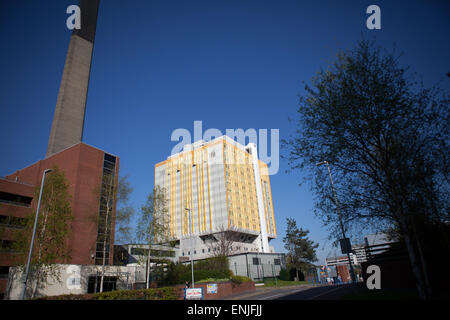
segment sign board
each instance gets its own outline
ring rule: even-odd
[[[339,239],[341,248],[342,255],[343,254],[353,253],[352,252],[350,240],[349,238]]]
[[[337,277],[337,275],[336,266],[330,266],[332,267],[328,267],[328,277]]]
[[[185,291],[185,300],[203,300],[203,288],[186,288]]]
[[[210,294],[217,294],[218,287],[217,284],[207,284],[207,293]]]

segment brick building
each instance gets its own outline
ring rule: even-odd
[[[105,211],[100,204],[98,191],[101,186],[103,174],[113,173],[116,186],[118,182],[119,158],[84,143],[78,143],[51,156],[5,177],[0,179],[0,223],[4,231],[0,235],[1,248],[0,253],[0,294],[5,293],[8,272],[10,267],[15,265],[12,247],[15,232],[21,227],[21,219],[27,215],[33,214],[36,210],[38,200],[35,196],[35,189],[39,188],[44,170],[56,166],[64,172],[69,183],[73,220],[71,224],[71,233],[67,243],[71,253],[71,260],[64,263],[84,265],[95,264],[102,264],[103,252],[102,248],[103,242],[98,240],[102,231],[95,219]],[[108,234],[109,244],[107,248],[107,264],[113,264],[114,227],[115,207],[114,202],[112,219]]]
[[[116,203],[114,198],[112,203],[103,197],[105,190],[117,190],[118,181],[119,158],[82,142],[87,97],[99,6],[99,0],[79,0],[81,28],[73,30],[70,40],[57,99],[45,158],[27,167],[0,179],[0,261],[0,298],[4,295],[7,285],[9,269],[17,264],[14,249],[14,242],[18,230],[23,227],[24,217],[35,213],[37,206],[36,189],[40,187],[43,172],[55,166],[64,173],[68,181],[72,212],[71,233],[67,240],[67,245],[71,255],[69,261],[57,261],[57,263],[65,263],[75,265],[102,265],[104,241],[106,237],[106,258],[109,265],[113,264],[114,232]],[[105,224],[97,222],[106,217],[106,204],[112,204],[111,219]],[[113,182],[107,182],[103,177],[111,174]]]

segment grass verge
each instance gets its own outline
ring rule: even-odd
[[[274,281],[274,280],[265,279],[263,283],[264,283],[264,287],[282,287],[289,286],[302,285],[307,284],[306,281],[292,281],[278,280]]]

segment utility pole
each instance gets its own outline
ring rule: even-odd
[[[52,169],[47,169],[43,171],[43,176],[41,184],[39,197],[36,215],[34,225],[32,237],[29,252],[28,259],[26,267],[25,278],[23,284],[24,284],[21,297],[21,300],[24,300],[27,282],[29,274],[29,271],[31,260],[35,237],[37,225],[39,214],[40,207],[43,190],[44,187],[46,174],[52,171]]]
[[[188,230],[190,234],[191,252],[191,265],[192,283],[192,288],[194,288],[194,273],[193,262],[193,258],[194,250],[192,240],[192,233],[191,235],[190,230]],[[189,212],[190,219],[188,220],[192,221],[192,217],[191,214],[192,214],[190,209],[185,207],[185,210]]]
[[[329,177],[334,197],[338,215],[340,227],[342,233],[343,239],[344,242],[346,238],[345,231],[340,210],[340,207],[338,201],[337,196],[332,178],[330,167],[328,162],[327,161],[323,161],[319,163],[317,163],[317,167],[323,164],[326,164],[328,169]],[[352,263],[349,252],[347,252],[347,254],[349,265],[351,278],[352,282],[355,282],[354,270],[353,269]]]

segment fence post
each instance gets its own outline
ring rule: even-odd
[[[261,264],[262,270],[262,278],[264,282],[264,266],[265,265]]]
[[[262,279],[260,278],[259,265],[259,261],[258,259],[258,264],[256,265],[257,271],[258,279]]]
[[[250,275],[249,269],[248,258],[248,254],[246,254],[246,261],[247,273],[247,277],[250,278],[251,278]]]
[[[274,265],[272,265],[272,269],[273,277],[275,282],[275,286],[277,286],[277,280],[274,273]]]
[[[94,287],[94,293],[97,293],[97,282],[98,274],[98,270],[96,270],[96,273]]]

